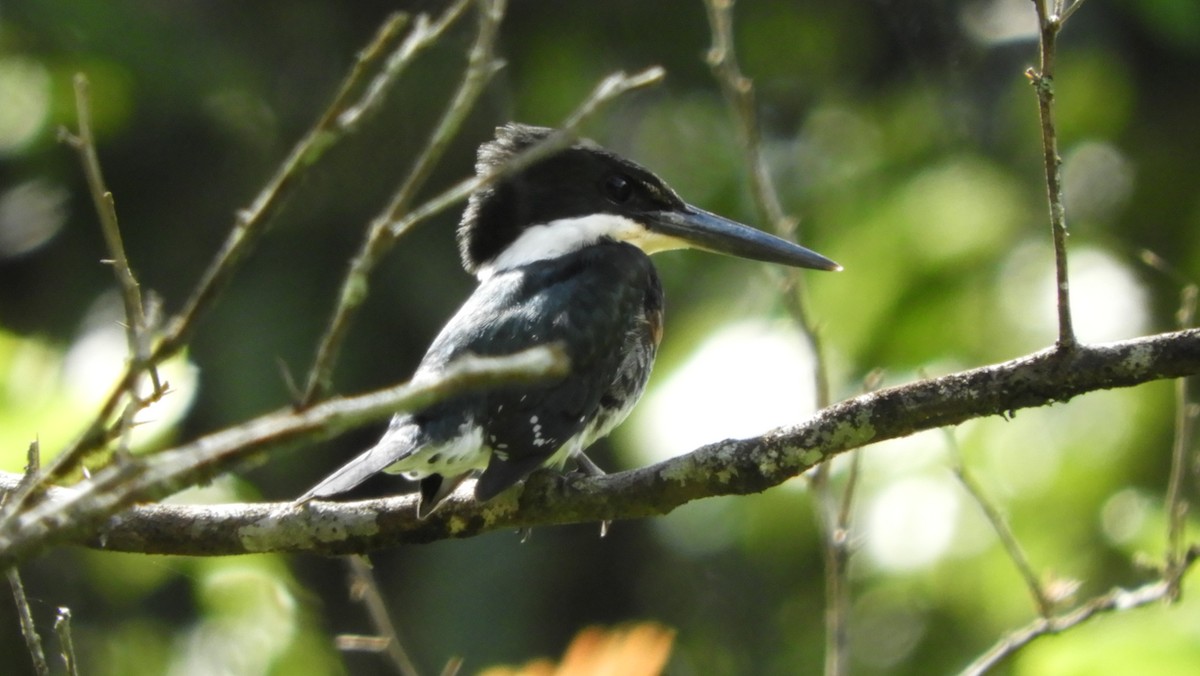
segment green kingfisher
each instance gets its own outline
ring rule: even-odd
[[[415,373],[414,382],[434,380],[459,356],[503,356],[539,345],[558,343],[569,358],[569,376],[547,382],[506,385],[448,399],[419,411],[395,415],[380,441],[313,487],[299,502],[341,494],[381,471],[419,481],[418,517],[428,516],[465,478],[479,475],[472,492],[476,501],[486,502],[542,466],[562,469],[569,458],[588,473],[602,473],[583,452],[624,420],[644,391],[662,334],[664,293],[649,254],[680,248],[692,248],[796,267],[839,271],[839,264],[801,246],[689,205],[652,172],[588,140],[582,140],[471,194],[457,233],[463,267],[479,279],[478,287],[435,339]],[[478,149],[476,173],[486,175],[552,134],[553,129],[508,123]]]

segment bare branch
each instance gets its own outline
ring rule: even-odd
[[[322,338],[302,396],[298,403],[301,408],[309,406],[325,395],[331,383],[333,369],[341,346],[356,310],[365,300],[369,273],[396,240],[387,225],[408,211],[417,192],[424,184],[489,80],[499,70],[501,63],[494,55],[494,45],[506,5],[505,0],[489,0],[480,4],[480,20],[476,40],[469,54],[468,64],[462,82],[435,130],[404,181],[383,212],[372,221],[361,251],[351,262],[350,268],[343,282],[338,304]],[[437,35],[431,30],[428,35]]]
[[[961,672],[961,676],[978,676],[985,673],[1033,641],[1043,636],[1061,633],[1105,613],[1123,611],[1170,599],[1172,585],[1178,585],[1178,578],[1173,581],[1162,579],[1131,590],[1116,588],[1105,594],[1094,598],[1072,611],[1048,618],[1038,618],[1025,627],[1017,630],[1002,639],[987,652]],[[1189,552],[1181,574],[1192,564],[1200,553],[1194,549]]]
[[[358,102],[335,115],[339,127],[346,130],[353,129],[368,113],[378,109],[382,105],[387,91],[419,54],[439,40],[449,27],[455,23],[463,14],[470,0],[457,0],[435,21],[431,22],[428,16],[423,14],[418,17],[414,26],[401,46],[390,55],[380,71],[367,86],[365,93]]]
[[[328,402],[303,413],[283,411],[149,458],[133,492],[126,488],[122,504],[106,510],[81,508],[76,489],[51,489],[47,500],[61,507],[55,512],[26,514],[18,531],[0,531],[0,565],[10,565],[47,546],[71,541],[111,550],[192,555],[218,555],[270,551],[304,551],[332,555],[363,553],[382,548],[538,526],[639,518],[668,513],[682,504],[705,497],[762,492],[840,453],[869,444],[990,415],[1010,416],[1020,409],[1067,401],[1078,394],[1200,373],[1200,330],[1195,329],[1108,344],[1082,346],[1070,353],[1049,349],[1011,361],[861,395],[824,409],[802,424],[780,428],[758,438],[720,441],[652,466],[601,477],[565,477],[553,471],[535,472],[524,485],[480,506],[464,491],[448,500],[438,512],[423,520],[416,519],[414,495],[358,502],[273,503],[217,506],[139,505],[105,521],[136,498],[151,498],[174,486],[205,477],[267,447],[311,441],[368,419],[385,417],[400,402],[414,406],[418,388],[370,403],[359,398]],[[20,475],[0,473],[0,490],[12,490]],[[109,469],[83,484],[96,487]]]
[[[1056,10],[1060,17],[1059,24],[1064,23],[1083,5],[1085,0],[1057,0],[1060,7]],[[1064,9],[1063,5],[1066,5]]]
[[[294,188],[303,172],[340,138],[342,129],[337,122],[338,114],[349,105],[363,78],[393,39],[406,20],[402,15],[392,15],[383,25],[368,47],[362,52],[328,108],[316,124],[297,144],[272,179],[248,208],[240,213],[224,245],[212,261],[181,312],[167,324],[165,333],[145,363],[157,365],[177,352],[189,341],[197,319],[217,298],[249,251],[266,230],[267,225],[285,198]],[[133,393],[142,369],[139,365],[131,362],[88,426],[70,446],[57,456],[39,481],[45,485],[67,475],[88,452],[107,443],[113,436],[107,425],[128,393]]]
[[[367,72],[373,68],[408,19],[404,15],[392,14],[383,24],[369,45],[362,51],[331,102],[312,129],[299,141],[271,180],[246,210],[241,211],[223,247],[214,258],[183,310],[168,325],[167,334],[154,354],[159,359],[180,348],[190,336],[196,319],[212,304],[227,285],[245,257],[261,237],[286,196],[294,190],[302,174],[353,128],[341,122],[341,115],[350,106]],[[400,69],[395,68],[385,83],[392,84]],[[411,63],[411,58],[400,61],[402,66]],[[408,41],[396,51],[403,53]]]
[[[365,605],[377,635],[384,643],[383,648],[387,653],[398,673],[404,676],[417,676],[418,671],[404,649],[388,611],[370,564],[361,556],[353,556],[345,558],[350,574],[351,597]]]
[[[48,676],[50,672],[42,646],[41,640],[36,628],[20,576],[16,567],[11,567],[6,571],[11,586],[23,636],[36,673],[40,676]]]
[[[98,157],[91,121],[90,87],[86,75],[77,72],[74,79],[74,86],[79,132],[77,136],[64,136],[79,153],[84,172],[99,220],[110,258],[107,262],[112,266],[121,291],[126,317],[125,323],[132,370],[139,371],[144,368],[149,372],[155,394],[163,389],[153,362],[148,362],[150,345],[146,318],[139,285],[127,259],[120,231],[112,193],[107,190]]]
[[[850,658],[850,592],[849,565],[852,554],[850,533],[852,509],[860,471],[861,449],[856,449],[851,452],[849,473],[839,499],[831,485],[831,462],[824,462],[810,475],[821,541],[825,579],[825,676],[836,676],[849,672]],[[863,391],[870,392],[878,387],[878,372],[867,377]]]
[[[1054,69],[1057,39],[1063,18],[1047,9],[1046,0],[1033,0],[1037,10],[1040,30],[1039,51],[1039,66],[1025,71],[1037,94],[1042,136],[1043,158],[1055,255],[1056,273],[1056,287],[1059,333],[1057,344],[1064,349],[1072,349],[1076,343],[1071,314],[1066,243],[1068,235],[1066,221],[1062,174],[1054,109]]]
[[[1188,474],[1189,454],[1193,452],[1196,417],[1200,413],[1196,404],[1191,401],[1188,378],[1179,378],[1175,383],[1176,410],[1174,439],[1172,448],[1171,465],[1166,494],[1166,506],[1168,517],[1166,567],[1168,579],[1179,580],[1178,569],[1186,565],[1186,555],[1184,542],[1190,502],[1187,495],[1185,480]],[[1189,284],[1184,287],[1178,317],[1179,327],[1185,329],[1194,325],[1197,306],[1198,286]],[[1177,599],[1181,591],[1177,584],[1170,589],[1172,601]]]
[[[721,88],[737,130],[744,161],[751,183],[751,193],[760,217],[779,235],[786,238],[798,237],[798,219],[785,214],[762,151],[762,138],[757,116],[753,81],[743,75],[737,62],[733,39],[732,0],[707,0],[706,5],[713,41],[707,55],[707,61]],[[820,356],[822,352],[818,334],[808,314],[804,300],[805,288],[803,271],[789,267],[784,273],[787,281],[785,286],[796,291],[790,295],[789,310],[798,321],[812,345],[816,359],[816,374],[819,409],[829,404],[827,376]]]
[[[760,216],[778,235],[786,237],[795,236],[797,221],[784,213],[773,182],[761,152],[761,134],[758,123],[753,81],[743,75],[738,64],[734,45],[732,11],[734,0],[707,0],[706,4],[713,42],[705,58],[721,88],[736,124],[745,164],[748,169],[754,201]]]
[[[428,219],[465,200],[475,191],[489,186],[547,156],[570,145],[576,137],[580,126],[610,103],[627,93],[659,83],[666,74],[661,67],[655,66],[630,75],[621,72],[613,73],[601,81],[559,128],[558,132],[537,143],[507,162],[484,175],[466,179],[435,196],[400,219],[389,224],[394,236],[399,236]]]
[[[126,257],[112,193],[107,190],[98,156],[92,124],[90,88],[86,75],[78,73],[73,78],[79,131],[76,136],[60,129],[60,135],[79,155],[109,254],[104,262],[112,266],[123,299],[129,358],[127,364],[127,388],[120,388],[114,393],[113,406],[121,397],[128,400],[112,434],[128,440],[135,415],[166,392],[166,384],[160,380],[156,363],[151,359],[152,327],[148,320],[139,285]],[[85,452],[69,453],[52,467],[53,471],[60,474],[73,470],[83,459]],[[152,391],[143,396],[137,390],[137,383],[144,370],[149,376]],[[103,426],[107,421],[107,412],[103,419],[98,418],[96,423]]]
[[[1054,610],[1055,602],[1043,587],[1019,542],[1005,518],[986,496],[978,483],[963,464],[955,442],[948,432],[952,444],[955,448],[956,463],[953,470],[956,477],[981,510],[997,535],[1025,583],[1034,601],[1039,615],[1044,618],[1049,618]]]
[[[69,676],[78,676],[78,662],[75,655],[70,623],[71,617],[70,609],[66,607],[60,607],[54,624],[54,628],[60,643],[65,667]]]
[[[753,82],[742,73],[737,61],[733,35],[732,0],[706,0],[706,5],[712,39],[706,60],[720,86],[736,127],[751,185],[751,194],[760,217],[781,237],[797,237],[798,220],[785,214],[762,150],[762,137],[757,115]],[[846,576],[851,553],[847,538],[849,516],[859,461],[855,455],[851,470],[851,477],[840,500],[833,494],[829,479],[829,464],[821,464],[814,473],[811,482],[822,540],[826,578],[826,649],[825,675],[832,676],[849,673],[849,641],[848,630],[849,584]],[[789,311],[812,348],[817,406],[822,409],[830,403],[829,384],[820,336],[807,310],[804,272],[797,269],[782,270]]]

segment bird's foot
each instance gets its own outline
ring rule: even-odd
[[[577,463],[577,472],[587,477],[596,477],[608,474],[586,455],[582,451],[574,455]],[[612,524],[611,520],[602,520],[600,526],[600,538],[606,537]]]
[[[607,473],[593,461],[583,452],[578,452],[575,457],[579,471],[585,475],[593,477],[606,475]]]

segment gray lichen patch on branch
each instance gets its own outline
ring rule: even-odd
[[[295,508],[284,508],[272,510],[253,522],[236,530],[238,538],[248,552],[263,552],[339,542],[352,538],[371,537],[379,532],[378,514],[365,509],[349,510],[326,510],[316,505]],[[294,509],[303,510],[310,519],[294,519]]]

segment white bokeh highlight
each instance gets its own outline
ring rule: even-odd
[[[726,439],[756,436],[776,427],[799,422],[816,410],[812,351],[793,324],[753,319],[729,325],[714,333],[697,348],[687,360],[656,383],[636,410],[631,423],[638,463],[650,464],[686,453],[706,444]]]

